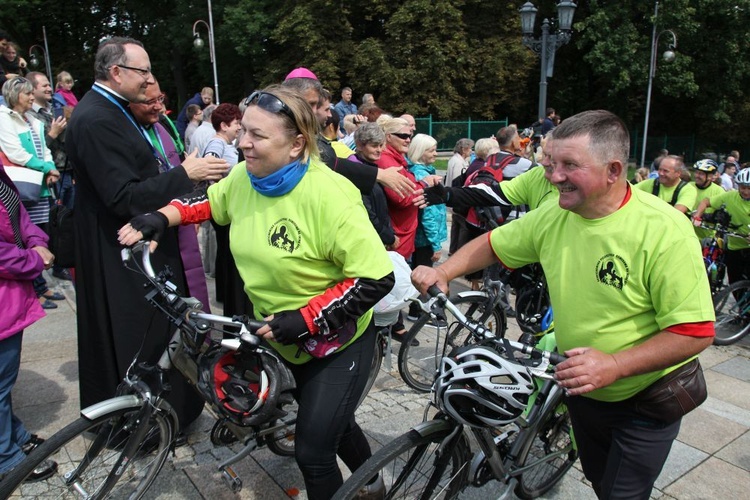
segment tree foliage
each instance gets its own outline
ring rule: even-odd
[[[336,97],[342,85],[354,87],[356,99],[365,92],[373,93],[384,109],[443,119],[509,119],[524,126],[536,119],[539,77],[539,58],[521,44],[518,9],[524,0],[404,0],[395,3],[382,0],[232,0],[212,0],[221,101],[237,101],[252,90],[280,80],[294,67],[305,66],[313,70]],[[578,2],[571,42],[558,50],[546,100],[565,117],[585,109],[607,108],[624,118],[632,129],[639,129],[644,117],[653,25],[660,34],[657,53],[661,54],[671,41],[670,30],[677,36],[677,59],[670,63],[659,59],[653,84],[650,129],[656,134],[697,134],[718,142],[750,142],[746,128],[737,126],[750,109],[746,82],[750,76],[750,0],[660,0],[658,18],[654,20],[654,2],[616,2],[609,0]],[[154,71],[176,110],[198,89],[214,84],[207,44],[202,50],[194,49],[191,28],[196,19],[208,20],[207,2],[199,0],[56,2],[49,0],[13,0],[0,8],[0,27],[21,45],[24,57],[32,44],[42,44],[42,26],[46,27],[54,73],[66,69],[76,77],[81,95],[92,82],[93,55],[100,40],[110,35],[127,35],[141,40],[149,51]],[[537,0],[537,27],[546,16],[554,21],[556,0]],[[198,26],[198,33],[207,41],[206,27]]]

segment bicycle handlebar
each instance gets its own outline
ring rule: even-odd
[[[449,299],[435,284],[428,288],[427,292],[430,296],[435,297],[444,308],[449,310],[455,317],[471,331],[482,338],[489,339],[495,339],[495,334],[482,325],[467,318]],[[564,355],[554,352],[541,350],[529,344],[502,338],[502,343],[521,353],[549,360],[550,364],[555,365],[561,363],[567,359]]]
[[[155,272],[151,263],[150,241],[142,240],[130,247],[121,249],[121,259],[126,267],[131,260],[134,253],[141,252],[141,265],[140,270],[148,279],[153,286],[167,301],[171,306],[181,301],[188,306],[187,314],[183,317],[189,321],[193,327],[199,330],[208,331],[210,323],[237,327],[241,330],[236,336],[244,343],[256,347],[260,345],[261,339],[254,333],[267,323],[255,320],[243,315],[230,317],[206,313],[201,310],[203,306],[199,300],[191,297],[181,297],[177,292],[176,287],[165,279],[160,278]],[[176,315],[182,316],[184,312],[180,312],[177,307],[171,307]]]

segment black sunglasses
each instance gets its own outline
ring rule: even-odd
[[[391,133],[391,135],[393,135],[403,140],[411,139],[413,137],[412,134],[406,133]]]
[[[266,111],[276,114],[283,113],[289,117],[292,121],[296,123],[295,116],[289,107],[275,95],[267,92],[259,91],[255,91],[244,101],[245,107],[254,104]]]

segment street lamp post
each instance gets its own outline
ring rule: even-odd
[[[215,52],[213,23],[211,1],[209,0],[208,1],[209,22],[200,19],[194,22],[192,30],[194,39],[194,46],[199,49],[204,46],[204,42],[197,31],[197,26],[202,23],[206,28],[208,32],[209,52],[210,60],[212,64],[216,104],[220,103],[219,96],[219,88]]]
[[[37,67],[39,63],[37,56],[33,52],[35,48],[42,52],[45,62],[46,72],[50,82],[54,87],[54,82],[52,77],[51,64],[48,47],[46,33],[46,28],[47,27],[43,26],[43,32],[44,48],[39,45],[32,45],[29,49],[29,64],[33,67]]]
[[[657,60],[656,55],[660,36],[665,33],[669,33],[672,37],[672,42],[662,56],[666,62],[670,62],[674,60],[676,56],[674,50],[677,46],[677,38],[674,32],[670,30],[663,30],[657,34],[657,22],[659,1],[655,3],[655,9],[653,25],[649,73],[647,95],[644,126],[642,152],[640,166],[644,168],[647,145],[648,124],[649,124],[651,98],[653,80],[655,75]]]
[[[521,19],[521,25],[523,38],[522,43],[534,52],[540,55],[541,63],[541,75],[539,87],[539,102],[538,115],[540,119],[546,116],[547,78],[553,76],[554,56],[557,49],[571,40],[571,33],[572,21],[577,4],[568,0],[560,0],[557,5],[558,15],[558,32],[550,32],[551,24],[549,20],[545,18],[541,25],[542,33],[541,38],[534,38],[534,30],[536,14],[538,9],[530,2],[526,2],[519,10]]]

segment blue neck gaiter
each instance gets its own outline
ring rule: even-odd
[[[254,189],[263,195],[271,197],[281,196],[291,191],[300,181],[308,169],[309,163],[302,163],[299,159],[283,167],[277,171],[263,178],[259,178],[248,172],[248,176]]]

